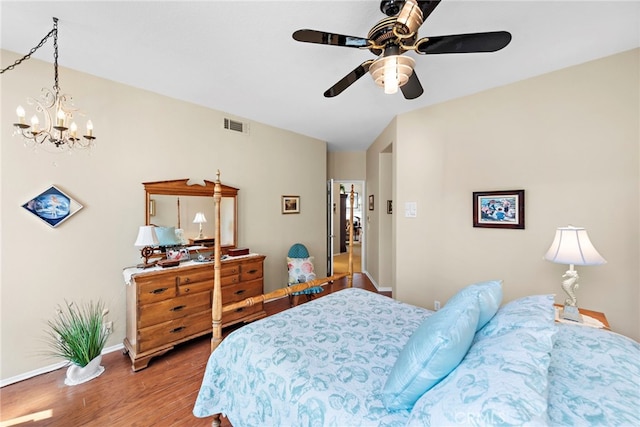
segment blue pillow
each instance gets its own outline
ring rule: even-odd
[[[176,235],[175,227],[156,227],[155,230],[159,242],[159,246],[176,246],[182,244]]]
[[[456,303],[460,299],[470,299],[477,302],[480,311],[478,324],[476,330],[480,330],[496,313],[502,301],[503,296],[502,289],[502,280],[493,280],[473,284],[464,288],[454,295],[446,304]]]
[[[382,399],[388,410],[410,409],[423,394],[451,372],[460,362],[468,351],[476,331],[479,315],[479,308],[477,302],[460,299],[457,303],[447,305],[427,318],[423,322],[412,335],[400,353],[387,379],[382,391]]]

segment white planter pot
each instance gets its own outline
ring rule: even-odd
[[[73,364],[67,369],[65,384],[70,386],[80,384],[88,381],[101,375],[104,371],[104,367],[100,365],[102,359],[102,355],[99,355],[88,363],[84,368],[77,365]]]

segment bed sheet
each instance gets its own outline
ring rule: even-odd
[[[245,326],[227,336],[210,357],[193,411],[196,417],[206,417],[218,413],[224,413],[231,423],[238,426],[295,425],[330,426],[404,426],[410,411],[388,412],[382,403],[381,392],[388,375],[399,353],[413,332],[431,312],[362,289],[350,288],[317,299]]]

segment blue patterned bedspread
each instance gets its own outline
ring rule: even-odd
[[[640,426],[640,344],[626,337],[605,330],[576,325],[570,325],[559,323],[549,369],[549,404],[548,411],[551,424],[559,426]]]
[[[210,357],[193,411],[200,418],[223,412],[234,426],[380,426],[429,425],[436,414],[451,411],[461,388],[468,388],[468,368],[479,378],[484,374],[492,385],[481,394],[488,405],[502,400],[497,410],[504,413],[517,413],[519,406],[507,403],[516,395],[524,399],[526,389],[514,383],[514,374],[521,375],[525,372],[515,359],[527,357],[527,345],[518,347],[516,353],[504,345],[487,346],[488,338],[474,343],[462,364],[433,389],[425,393],[412,410],[388,412],[381,401],[381,391],[400,352],[411,335],[431,312],[364,290],[352,288],[331,294],[245,326],[229,335]],[[539,366],[539,379],[527,378],[526,383],[541,384],[540,416],[525,425],[582,426],[640,426],[640,344],[628,338],[611,332],[578,325],[551,324],[553,339],[548,348],[533,367]],[[450,425],[491,425],[482,417],[466,417]],[[519,369],[493,370],[505,358]],[[469,366],[471,356],[479,352],[485,362],[479,366]],[[515,337],[526,337],[528,333],[524,322]],[[492,392],[499,397],[508,392],[507,400],[492,398]],[[503,425],[522,425],[503,421]],[[480,413],[487,408],[473,408]],[[460,412],[471,406],[455,409]],[[441,396],[445,387],[451,389]],[[499,384],[511,385],[512,390]]]
[[[410,411],[388,412],[383,405],[380,394],[389,373],[400,351],[413,332],[431,312],[365,290],[351,288],[336,292],[245,326],[226,337],[209,359],[193,413],[200,418],[223,412],[234,426],[285,426],[298,425],[321,426],[404,426]]]

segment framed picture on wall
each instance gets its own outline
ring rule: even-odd
[[[473,192],[473,227],[520,229],[525,229],[525,190],[510,190],[508,191],[491,191]]]
[[[368,209],[371,211],[375,210],[374,209],[374,195],[369,195],[368,202],[369,204]]]
[[[300,213],[300,196],[284,195],[282,197],[282,214],[289,214]]]
[[[54,228],[58,226],[71,217],[76,213],[83,208],[83,206],[61,190],[55,186],[51,186],[21,206],[26,210],[50,226]]]

